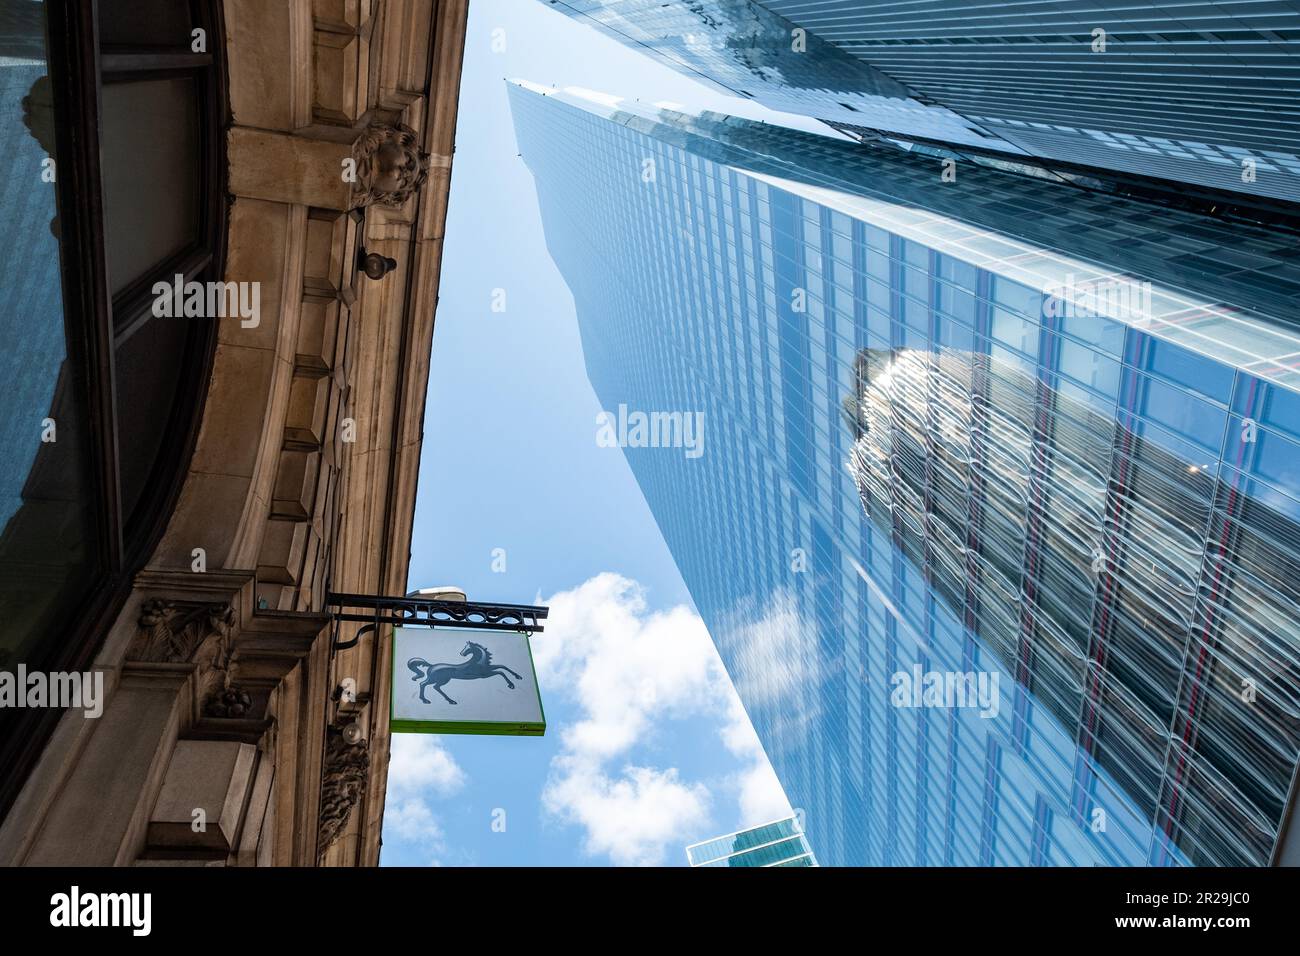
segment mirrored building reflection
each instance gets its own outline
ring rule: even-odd
[[[623,450],[793,805],[804,808],[816,857],[825,865],[1267,865],[1300,857],[1290,818],[1300,743],[1300,306],[1294,234],[1217,220],[999,168],[975,166],[944,183],[935,158],[713,115],[651,114],[518,83],[510,89],[520,147],[536,181],[549,249],[575,296],[588,374],[603,408],[703,414],[703,453],[694,458],[669,443]]]
[[[929,138],[969,146],[983,145],[1018,154],[1024,151],[942,106],[915,97],[903,84],[750,0],[710,0],[691,2],[651,0],[545,0],[551,7],[721,92],[753,100],[772,109],[850,125],[868,125],[897,134]]]
[[[1174,7],[1085,0],[1033,0],[1002,8],[971,0],[911,0],[883,5],[851,0],[543,0],[548,4],[693,77],[777,109],[818,119],[869,138],[901,136],[1008,157],[1030,157],[1077,173],[1091,168],[1131,180],[1188,185],[1252,203],[1264,198],[1300,203],[1300,70],[1292,51],[1300,32],[1300,11],[1293,4],[1197,0]]]
[[[1259,3],[1252,0],[1189,0],[1176,4],[1138,4],[1108,0],[1033,0],[995,11],[977,0],[909,0],[885,5],[851,0],[756,0],[763,8],[792,20],[831,45],[903,83],[919,97],[950,109],[1034,156],[1105,166],[1134,173],[1294,201],[1300,198],[1300,69],[1293,52],[1300,35],[1300,8],[1293,3]]]

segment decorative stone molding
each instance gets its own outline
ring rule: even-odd
[[[353,148],[357,179],[353,187],[353,207],[374,205],[400,207],[427,180],[431,157],[419,147],[418,134],[408,126],[399,123],[393,125],[373,124],[365,130]]]
[[[138,622],[140,630],[126,655],[128,660],[155,663],[185,663],[191,661],[205,641],[215,637],[222,646],[219,656],[224,659],[229,657],[228,639],[237,618],[231,604],[176,601],[155,598],[144,601]]]
[[[233,685],[231,671],[237,615],[231,604],[223,602],[207,602],[150,598],[143,603],[138,621],[139,631],[126,653],[126,661],[139,664],[189,664],[195,666],[194,701],[195,717],[246,717],[252,708],[252,697]]]
[[[339,730],[331,727],[328,732],[322,778],[317,851],[320,857],[343,832],[350,814],[367,786],[369,766],[368,742],[364,739],[356,744],[348,744]]]

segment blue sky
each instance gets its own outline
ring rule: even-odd
[[[755,104],[719,95],[533,0],[474,0],[471,7],[410,570],[410,587],[459,585],[474,599],[551,604],[551,619],[534,643],[549,727],[544,739],[394,735],[382,859],[384,865],[683,865],[685,844],[775,818],[788,807],[620,449],[596,445],[598,403],[586,377],[572,297],[546,251],[532,178],[518,154],[505,90],[506,77],[792,122]]]

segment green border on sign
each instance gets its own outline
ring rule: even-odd
[[[396,689],[398,685],[398,658],[395,645],[400,625],[392,628],[390,643],[391,668],[390,677],[390,732],[407,733],[518,736],[544,736],[546,725],[545,714],[531,648],[531,638],[527,632],[511,632],[522,635],[529,654],[534,690],[542,719],[540,723],[512,721],[464,721],[396,719],[394,715]],[[445,633],[452,632],[460,634],[480,633],[480,629],[448,627],[427,628],[429,633]]]

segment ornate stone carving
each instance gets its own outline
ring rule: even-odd
[[[252,696],[235,683],[226,682],[209,696],[204,708],[204,716],[225,719],[238,719],[248,717],[252,709]]]
[[[353,187],[353,208],[374,204],[399,208],[427,179],[431,156],[419,148],[417,132],[402,124],[390,125],[374,124],[367,128],[353,148],[357,180]]]
[[[356,744],[348,744],[338,729],[330,728],[328,732],[322,782],[317,854],[321,857],[342,833],[352,809],[357,803],[367,784],[369,764],[368,742],[364,739]]]
[[[210,638],[217,638],[214,663],[221,666],[228,662],[228,639],[235,620],[235,612],[229,604],[170,601],[156,598],[144,601],[138,623],[140,630],[127,654],[127,659],[141,662],[184,663],[193,659],[201,646]]]

